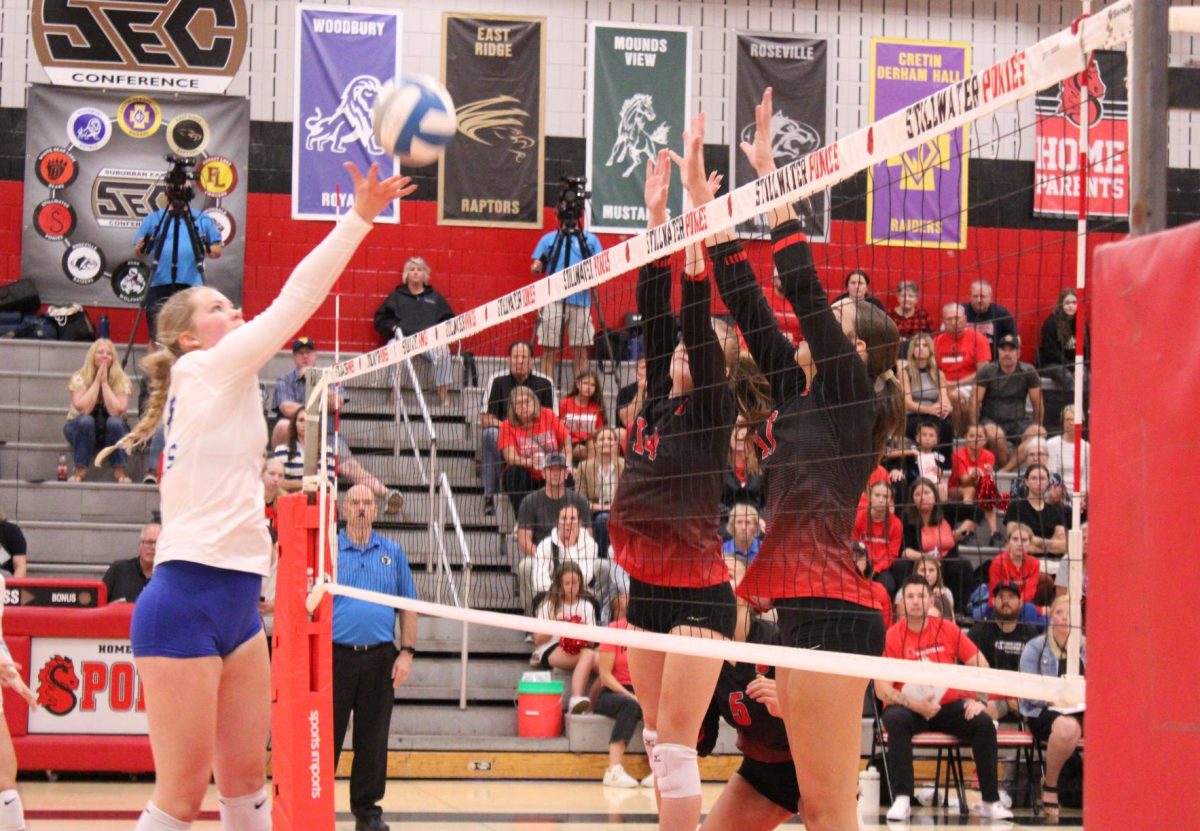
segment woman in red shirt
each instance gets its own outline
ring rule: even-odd
[[[508,416],[501,424],[498,445],[506,465],[501,476],[502,489],[509,496],[515,513],[526,495],[539,487],[544,478],[542,471],[547,457],[550,453],[563,453],[568,461],[573,457],[570,434],[552,410],[542,407],[535,393],[529,387],[517,386],[511,392]]]
[[[888,481],[876,481],[869,487],[869,502],[867,506],[860,506],[854,526],[854,541],[863,543],[871,557],[871,561],[877,580],[881,574],[887,578],[884,582],[889,592],[893,592],[896,587],[890,574],[884,574],[898,558],[903,537],[902,522],[891,512],[892,491]]]
[[[570,433],[574,459],[577,464],[588,458],[591,452],[590,442],[595,435],[605,424],[601,403],[603,396],[601,382],[597,373],[589,370],[577,375],[570,393],[559,402],[559,418]]]
[[[1032,552],[1033,531],[1028,525],[1021,523],[1011,523],[1008,530],[1006,549],[993,559],[989,568],[989,597],[993,597],[997,584],[1009,582],[1015,582],[1019,585],[1022,602],[1032,603],[1036,595],[1041,571],[1041,562]]]

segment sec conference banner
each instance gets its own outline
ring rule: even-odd
[[[967,127],[937,136],[910,151],[873,166],[868,172],[867,243],[954,249],[966,246],[967,214]],[[970,49],[967,43],[875,38],[871,42],[871,88],[869,121],[875,122],[965,77],[969,73]]]
[[[294,93],[292,191],[292,216],[296,219],[332,220],[352,207],[354,195],[351,180],[342,165],[349,160],[364,171],[373,163],[380,163],[383,175],[399,173],[399,161],[379,146],[372,133],[372,108],[383,85],[396,76],[400,65],[401,12],[373,8],[368,12],[332,10],[324,6],[297,6]],[[377,221],[398,223],[398,203],[386,208]]]
[[[589,29],[589,42],[587,118],[587,175],[592,194],[588,227],[593,231],[628,233],[645,229],[644,186],[646,161],[666,147],[682,153],[682,137],[690,111],[691,89],[690,28],[629,25],[615,25],[592,23]],[[682,188],[671,188],[667,213],[674,217],[682,212],[683,201]]]
[[[440,162],[438,206],[440,224],[529,228],[541,228],[544,173],[544,138],[545,34],[544,18],[528,17],[443,15],[443,80],[455,104],[459,131]]]

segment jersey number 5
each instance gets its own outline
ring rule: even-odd
[[[659,437],[657,431],[649,434],[645,434],[646,422],[645,418],[639,416],[636,421],[636,439],[633,449],[636,454],[641,455],[646,455],[651,461],[655,460],[659,441]]]
[[[732,717],[736,724],[742,726],[749,726],[751,723],[751,717],[747,707],[743,702],[745,693],[740,691],[730,693],[729,698],[729,706]]]

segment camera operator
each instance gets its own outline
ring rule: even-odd
[[[531,273],[535,275],[556,273],[600,252],[602,247],[597,237],[582,228],[585,200],[590,194],[584,190],[587,181],[583,178],[563,177],[557,209],[558,228],[544,235],[534,249]],[[594,330],[591,318],[591,291],[583,290],[543,307],[538,318],[537,339],[542,349],[541,372],[554,380],[558,356],[565,334],[576,377],[588,369],[588,347],[593,343]]]
[[[204,284],[203,261],[205,257],[218,258],[222,252],[221,233],[211,218],[190,206],[194,192],[189,182],[196,179],[192,160],[166,156],[171,166],[165,177],[167,206],[154,211],[143,220],[134,240],[134,250],[137,255],[150,254],[153,258],[153,276],[144,301],[150,340],[155,341],[157,313],[164,302],[174,294],[190,287]]]

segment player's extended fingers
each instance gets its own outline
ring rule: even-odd
[[[363,180],[363,177],[358,167],[354,162],[347,161],[343,163],[343,167],[347,170],[351,177],[353,185],[357,189],[359,185]]]

